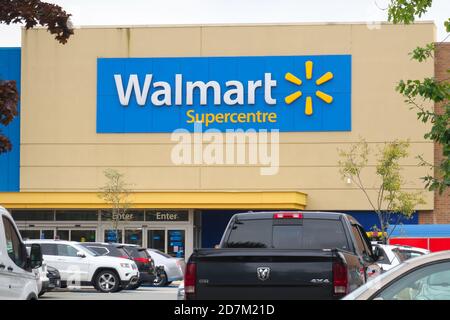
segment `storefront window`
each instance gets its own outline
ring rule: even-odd
[[[148,238],[147,243],[148,241],[147,247],[150,248],[156,249],[160,251],[165,252],[165,230],[148,230],[147,237]]]
[[[40,239],[40,231],[38,230],[20,230],[20,233],[22,237],[22,239],[26,240],[29,239]]]
[[[56,235],[57,233],[56,239],[60,240],[64,240],[68,241],[69,239],[69,230],[57,230],[57,231]]]
[[[96,210],[57,210],[56,213],[56,221],[97,221],[98,219],[98,211]]]
[[[95,242],[96,240],[96,231],[94,230],[71,230],[71,241],[84,242]]]
[[[185,231],[183,230],[168,230],[168,254],[174,257],[183,258],[185,254]]]
[[[105,242],[112,243],[122,243],[122,230],[105,230],[104,239]]]
[[[54,230],[41,230],[40,235],[40,239],[54,239]]]
[[[14,220],[17,221],[54,221],[55,219],[53,210],[12,210],[12,215]]]
[[[125,230],[125,243],[129,244],[133,244],[142,246],[142,230],[140,229],[134,229],[130,230]]]

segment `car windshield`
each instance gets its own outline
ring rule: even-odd
[[[392,253],[397,257],[398,261],[402,262],[401,263],[409,259],[409,258],[402,253],[402,252],[397,249],[392,249]]]

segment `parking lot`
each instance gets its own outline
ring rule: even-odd
[[[92,287],[85,287],[81,288],[69,287],[66,289],[58,289],[54,291],[48,292],[43,295],[39,300],[176,300],[177,294],[178,282],[167,287],[141,287],[135,290],[126,290],[116,293],[99,293]]]

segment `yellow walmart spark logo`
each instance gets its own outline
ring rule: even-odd
[[[333,79],[333,73],[329,72],[328,71],[314,82],[319,86]],[[299,90],[285,97],[286,104],[291,104],[302,96],[302,92]],[[318,89],[315,93],[316,96],[328,104],[332,103],[333,97],[319,90]],[[306,79],[308,80],[312,79],[313,69],[313,61],[305,61],[305,67]],[[285,79],[290,82],[296,85],[301,86],[303,81],[291,73],[285,73]],[[311,96],[307,96],[305,104],[305,114],[309,116],[313,114],[313,105]]]

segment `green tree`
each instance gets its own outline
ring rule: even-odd
[[[401,174],[401,170],[400,161],[408,156],[409,142],[401,141],[396,141],[385,143],[384,147],[379,150],[375,167],[377,180],[376,185],[371,187],[376,190],[375,196],[369,190],[363,178],[363,172],[367,171],[369,159],[372,152],[368,144],[364,139],[359,142],[351,145],[350,150],[338,150],[340,159],[339,164],[340,172],[341,176],[344,180],[349,179],[363,192],[370,205],[378,217],[381,228],[383,240],[386,241],[390,236],[386,232],[394,215],[397,214],[396,221],[393,222],[395,226],[399,224],[402,218],[409,218],[414,212],[417,206],[425,203],[422,194],[418,192],[407,192],[403,190],[405,182]]]
[[[116,239],[118,239],[118,229],[120,221],[126,221],[128,218],[127,212],[131,205],[129,198],[131,192],[128,188],[128,186],[124,178],[124,174],[120,173],[113,169],[106,169],[104,173],[106,180],[106,184],[101,188],[101,192],[98,196],[111,206],[112,210],[112,215],[113,229],[116,234]]]
[[[449,123],[450,113],[450,83],[447,78],[443,81],[439,81],[432,77],[432,78],[401,80],[395,89],[405,97],[405,101],[412,109],[416,110],[417,114],[419,120],[425,123],[431,123],[431,130],[425,134],[425,138],[433,141],[442,145],[443,158],[437,168],[435,176],[429,175],[423,178],[429,190],[438,190],[441,195],[450,184],[450,127]],[[400,23],[409,24],[414,22],[416,18],[420,18],[432,6],[432,0],[391,0],[388,10],[388,20],[395,24]],[[411,52],[411,58],[419,62],[422,62],[433,57],[436,47],[434,43],[430,43],[423,47],[418,47]],[[442,105],[442,112],[427,109],[423,104],[427,102],[437,103]],[[444,24],[447,32],[450,33],[450,17]],[[421,158],[421,166],[429,166],[434,168],[434,164],[428,163]],[[448,38],[449,34],[444,41]]]
[[[74,33],[69,19],[71,15],[66,13],[62,8],[56,5],[43,2],[39,0],[0,0],[0,23],[10,24],[19,23],[23,23],[26,29],[32,28],[38,25],[45,26],[50,33],[55,35],[55,39],[60,43],[65,44],[70,36]],[[0,79],[0,125],[7,126],[18,114],[17,108],[19,97],[16,82],[6,79]],[[0,131],[0,154],[11,150],[12,146],[10,140]]]

